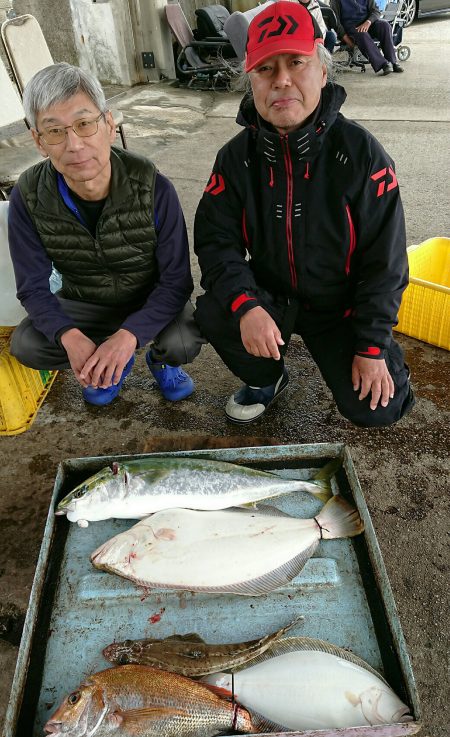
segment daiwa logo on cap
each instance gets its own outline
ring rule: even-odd
[[[275,19],[278,23],[278,28],[269,32],[267,35],[269,37],[282,35],[283,33],[292,34],[295,32],[299,25],[291,15],[286,16],[288,17],[278,17],[272,16],[259,23],[258,26],[260,28],[271,23]],[[264,29],[261,34],[258,40],[258,44],[262,42],[266,35],[268,29]]]
[[[323,38],[318,24],[306,8],[299,3],[286,0],[282,0],[269,5],[256,16],[249,25],[246,52],[246,72],[251,71],[256,66],[269,57],[279,54],[293,54],[312,55],[316,49],[317,43],[323,43]]]

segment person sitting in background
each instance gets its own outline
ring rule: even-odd
[[[135,349],[152,343],[146,355],[147,364],[165,398],[172,401],[186,398],[195,390],[192,379],[178,364],[193,361],[202,344],[189,299],[193,286],[186,229],[183,215],[174,187],[148,159],[112,146],[116,134],[113,118],[107,107],[102,88],[96,78],[77,67],[62,62],[38,71],[25,87],[23,102],[33,139],[45,160],[22,173],[11,194],[9,212],[9,243],[16,279],[17,295],[28,315],[13,332],[10,351],[22,364],[37,369],[62,369],[70,367],[81,386],[84,399],[94,405],[107,405],[118,396],[123,380],[133,368]],[[53,264],[62,277],[62,290],[53,295],[48,284]]]
[[[392,34],[392,29],[389,23],[381,18],[381,13],[374,0],[331,0],[331,6],[336,16],[338,23],[337,36],[352,48],[355,44],[369,61],[375,73],[382,71],[385,76],[392,72],[401,73],[404,69],[398,64]],[[374,38],[380,42],[381,49],[373,42]]]
[[[315,19],[322,33],[324,41],[324,47],[332,54],[337,41],[337,33],[332,29],[327,29],[318,0],[299,0],[300,3],[305,6]]]

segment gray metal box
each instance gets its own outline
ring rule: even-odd
[[[287,586],[260,597],[244,597],[219,594],[215,595],[155,589],[143,597],[130,581],[92,569],[88,556],[98,545],[132,524],[127,520],[110,520],[92,523],[84,530],[53,514],[56,504],[73,487],[114,460],[129,460],[148,456],[112,456],[70,459],[61,463],[58,470],[33,585],[5,722],[4,737],[41,737],[43,725],[65,696],[78,686],[86,675],[108,667],[101,649],[114,640],[167,636],[195,631],[209,642],[237,642],[257,638],[277,629],[300,615],[305,618],[288,634],[324,639],[351,650],[383,674],[402,700],[409,704],[415,720],[410,723],[332,730],[302,731],[288,734],[321,737],[395,737],[413,734],[420,729],[420,709],[413,674],[390,585],[369,514],[348,449],[342,444],[312,444],[171,453],[180,457],[199,457],[227,461],[271,471],[288,478],[306,478],[331,459],[341,457],[342,465],[335,478],[336,490],[355,504],[365,524],[365,533],[351,540],[330,540],[320,545],[299,576]],[[307,493],[297,492],[276,499],[273,503],[288,513],[303,517],[314,517],[321,505]]]

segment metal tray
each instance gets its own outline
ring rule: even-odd
[[[43,725],[65,696],[78,685],[86,675],[108,667],[101,649],[114,640],[167,636],[195,631],[209,642],[236,642],[260,637],[286,624],[301,614],[305,618],[288,634],[320,638],[350,649],[383,674],[402,700],[409,705],[414,718],[411,723],[342,729],[303,731],[288,734],[321,737],[394,737],[416,733],[420,727],[420,709],[413,675],[393,596],[373,527],[348,449],[342,444],[312,444],[170,453],[177,456],[217,459],[277,472],[283,477],[305,478],[333,458],[342,457],[342,466],[335,478],[335,489],[356,505],[365,524],[365,533],[353,539],[333,540],[321,544],[300,575],[287,586],[259,598],[153,589],[146,597],[130,582],[113,575],[94,570],[88,556],[101,543],[134,523],[126,520],[110,520],[94,523],[83,529],[54,514],[55,505],[73,487],[114,460],[127,460],[149,456],[111,456],[69,459],[59,465],[33,585],[4,727],[4,737],[42,737]],[[321,505],[307,493],[297,492],[276,499],[275,504],[287,512],[303,517],[314,517]]]

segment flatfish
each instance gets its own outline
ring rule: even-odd
[[[408,706],[404,704],[381,675],[363,660],[352,653],[327,642],[309,638],[289,637],[275,643],[263,654],[255,658],[249,666],[243,665],[233,673],[218,673],[203,677],[203,681],[234,693],[234,697],[248,709],[257,711],[270,720],[282,722],[286,730],[327,729],[410,722],[414,718],[410,715]]]
[[[288,583],[299,573],[318,545],[320,540],[354,536],[363,531],[363,524],[356,509],[336,494],[313,519],[301,519],[283,514],[275,510],[223,510],[216,512],[206,512],[183,509],[166,510],[152,515],[111,539],[92,553],[91,561],[95,567],[123,576],[146,588],[166,588],[216,593],[223,592],[254,596],[266,593]]]

